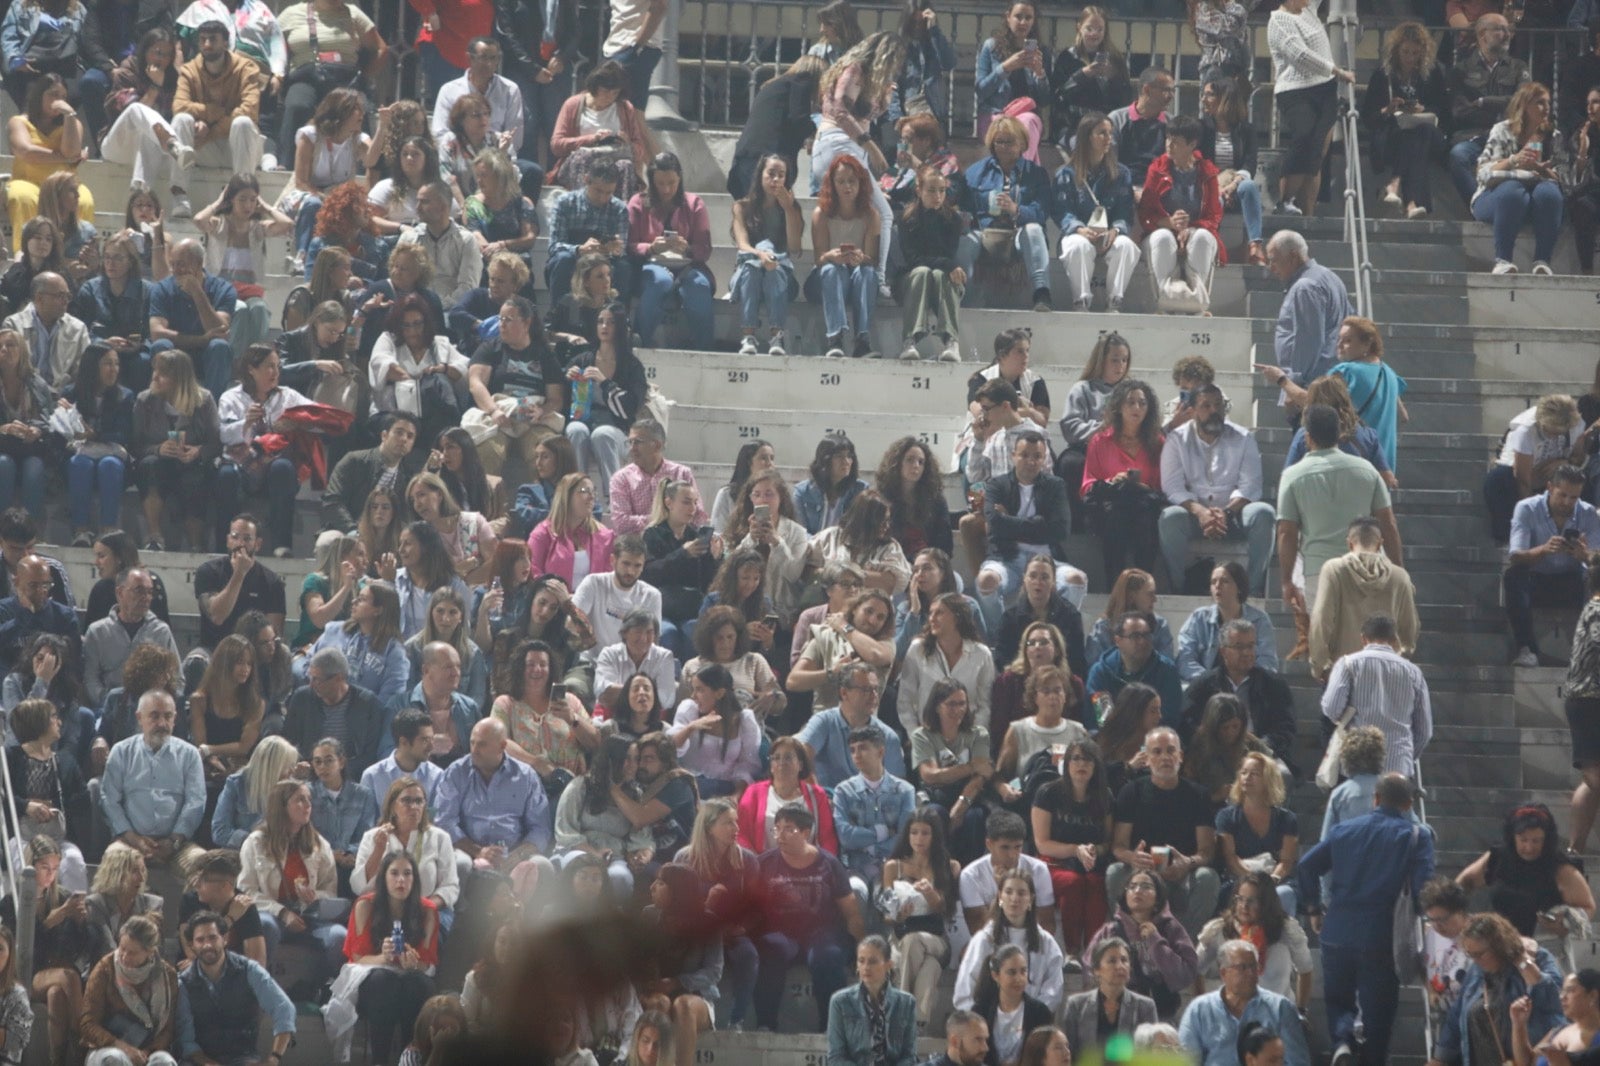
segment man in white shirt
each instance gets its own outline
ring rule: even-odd
[[[652,74],[662,56],[669,0],[610,0],[610,32],[601,49],[604,57],[619,64],[629,76],[629,101],[642,113],[647,105]]]
[[[633,610],[644,610],[655,618],[658,626],[662,608],[661,594],[658,589],[641,579],[647,554],[642,537],[634,533],[615,538],[611,549],[612,571],[588,574],[579,584],[572,597],[574,605],[590,620],[596,640],[595,645],[583,653],[586,660],[597,661],[600,650],[623,640],[623,620]]]
[[[622,620],[620,641],[601,649],[596,660],[594,687],[596,702],[625,699],[625,689],[630,678],[639,673],[647,674],[654,683],[659,701],[664,709],[676,706],[677,682],[676,659],[670,651],[658,643],[660,624],[659,617],[642,608],[629,611]]]
[[[520,158],[524,141],[524,102],[521,90],[515,82],[499,74],[502,56],[501,44],[491,36],[480,36],[469,41],[467,47],[469,66],[463,75],[440,86],[435,102],[431,122],[432,133],[437,142],[449,131],[450,111],[461,97],[473,93],[483,96],[490,105],[489,137],[516,160],[520,171],[522,193],[538,205],[544,174],[537,163]]]
[[[1026,828],[1020,816],[1010,811],[1000,810],[990,815],[985,824],[985,843],[988,853],[964,867],[959,878],[960,903],[968,928],[974,934],[987,922],[990,910],[997,898],[1000,881],[1007,874],[1019,869],[1031,877],[1035,887],[1035,909],[1040,926],[1053,935],[1056,924],[1055,896],[1048,866],[1039,859],[1023,854]]]
[[[1159,538],[1170,581],[1181,586],[1191,540],[1246,540],[1251,593],[1260,596],[1264,590],[1274,542],[1276,514],[1272,505],[1261,500],[1263,486],[1261,458],[1258,444],[1250,431],[1226,418],[1231,404],[1216,384],[1206,384],[1195,395],[1193,418],[1170,433],[1161,455],[1161,484],[1171,503],[1159,517]]]
[[[426,249],[434,266],[432,288],[445,308],[452,308],[480,284],[484,263],[482,253],[474,237],[452,218],[453,195],[443,181],[430,181],[418,190],[416,207],[419,223],[403,230],[397,244],[414,244]]]

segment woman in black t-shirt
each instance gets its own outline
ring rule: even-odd
[[[1104,923],[1107,913],[1105,875],[1111,856],[1111,800],[1105,768],[1098,748],[1091,740],[1068,744],[1062,764],[1063,776],[1037,790],[1030,815],[1037,854],[1048,863],[1061,920],[1061,930],[1069,970],[1077,965],[1076,956],[1082,953],[1090,934]]]

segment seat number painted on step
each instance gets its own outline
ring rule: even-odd
[[[705,1064],[709,1066],[717,1061],[715,1050],[700,1048],[696,1049],[695,1062],[698,1064]]]
[[[940,434],[937,432],[919,432],[918,437],[922,443],[936,445],[940,443]]]
[[[838,386],[842,383],[842,378],[841,374],[833,372],[823,372],[819,374],[819,385],[824,386]]]
[[[654,380],[657,375],[657,368],[654,366],[646,366],[645,373],[647,380]]]
[[[737,435],[739,439],[745,440],[756,439],[762,437],[761,427],[752,425],[739,425],[737,428]]]
[[[742,384],[749,382],[749,372],[745,370],[728,370],[726,373],[726,382],[732,384]]]
[[[923,376],[914,376],[910,379],[912,390],[926,390],[931,389],[931,378]]]
[[[1190,333],[1190,345],[1211,345],[1211,333],[1206,333]]]

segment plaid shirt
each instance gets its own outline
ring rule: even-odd
[[[613,196],[604,204],[597,206],[591,202],[584,188],[565,193],[556,200],[550,211],[549,238],[550,251],[563,250],[575,252],[575,248],[593,235],[603,239],[626,238],[628,227],[627,209],[623,201]]]

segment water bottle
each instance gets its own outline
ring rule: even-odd
[[[489,611],[489,621],[492,627],[498,628],[503,618],[503,602]],[[492,581],[489,590],[490,596],[496,592],[503,592],[503,586],[497,575]]]
[[[391,938],[391,951],[397,958],[403,956],[406,947],[402,922],[398,919],[393,922]]]

